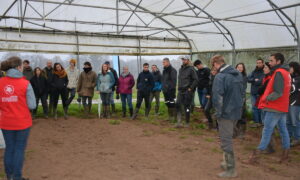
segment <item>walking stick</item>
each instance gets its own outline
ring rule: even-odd
[[[98,107],[98,118],[102,117],[101,116],[101,97],[99,93]]]

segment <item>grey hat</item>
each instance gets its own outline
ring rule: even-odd
[[[185,55],[183,56],[179,56],[179,59],[182,60],[183,59],[190,60],[190,56],[189,55]]]

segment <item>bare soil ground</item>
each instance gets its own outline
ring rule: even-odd
[[[32,128],[28,146],[26,153],[26,158],[24,168],[24,176],[29,177],[33,180],[154,180],[212,180],[217,179],[216,174],[222,171],[219,166],[222,159],[222,153],[220,149],[216,131],[209,131],[201,128],[177,129],[172,128],[172,125],[163,121],[156,121],[153,115],[151,121],[122,119],[118,125],[119,121],[114,121],[101,119],[80,119],[71,117],[67,120],[61,119],[55,121],[51,119],[36,119]],[[238,179],[245,180],[300,180],[300,147],[292,149],[291,156],[292,161],[288,164],[277,164],[281,151],[279,138],[277,138],[276,154],[262,156],[260,164],[254,166],[241,164],[241,161],[248,158],[251,151],[255,148],[259,141],[259,129],[249,131],[249,132],[244,140],[237,139],[234,144],[236,153],[237,163]],[[0,171],[3,177],[2,151],[0,152]]]

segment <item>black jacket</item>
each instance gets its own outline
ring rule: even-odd
[[[258,69],[256,68],[248,77],[248,83],[251,83],[251,94],[254,95],[258,95],[258,88],[261,86],[263,78],[264,78],[264,76],[263,67],[262,69]],[[258,81],[255,81],[255,79],[258,79]]]
[[[190,88],[194,91],[198,84],[198,78],[195,70],[193,66],[187,65],[182,65],[180,69],[179,68],[178,85],[178,90],[182,92],[183,92],[189,89]]]
[[[213,96],[212,95],[212,90],[213,82],[215,77],[216,76],[211,74],[209,78],[210,78],[209,84],[207,90],[207,95]]]
[[[292,83],[290,97],[290,105],[296,106],[300,106],[300,77],[299,75],[297,76],[292,75]]]
[[[61,78],[59,78],[59,76],[55,74],[53,74],[51,85],[54,89],[62,89],[67,88],[68,82],[68,76],[66,75],[65,77]]]
[[[47,81],[47,88],[48,92],[50,92],[52,88],[52,84],[51,86],[53,75],[53,68],[49,69],[46,67],[42,70],[46,73],[45,74]]]
[[[167,92],[171,90],[176,90],[177,78],[177,72],[175,68],[174,69],[171,65],[169,66],[165,68],[164,68],[163,72],[162,81],[162,88],[163,92]]]
[[[140,91],[149,92],[149,94],[152,90],[154,86],[154,79],[152,75],[149,71],[144,71],[140,73],[137,80],[137,90]]]
[[[30,81],[34,74],[33,75],[33,71],[31,67],[29,66],[28,68],[24,68],[23,70],[23,74],[26,78],[29,82]]]
[[[35,74],[31,79],[30,81],[33,88],[34,92],[36,96],[40,96],[46,93],[47,93],[47,79],[43,76],[39,76],[38,78]]]
[[[209,84],[210,69],[208,68],[201,68],[203,69],[199,69],[197,70],[198,82],[198,89],[202,89],[201,90],[205,88],[208,88]]]
[[[118,86],[118,76],[116,70],[115,70],[112,68],[110,68],[110,70],[113,74],[115,80],[115,84],[112,88],[112,91],[115,91],[115,86]]]

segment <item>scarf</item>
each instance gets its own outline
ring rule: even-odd
[[[54,75],[55,73],[59,78],[63,78],[66,77],[67,73],[66,74],[65,70],[60,70],[62,71],[54,71]]]
[[[91,71],[93,69],[90,67],[88,68],[83,68],[84,72],[87,73]]]
[[[129,72],[126,73],[122,72],[121,76],[124,78],[128,75],[129,75]]]

